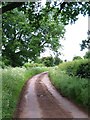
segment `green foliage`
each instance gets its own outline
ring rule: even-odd
[[[88,59],[83,59],[85,60],[82,59],[80,60],[75,60],[71,62],[68,62],[60,64],[59,67],[60,69],[66,71],[67,74],[70,75],[79,76],[88,78],[89,76],[90,78],[89,72],[90,64],[88,63],[90,63]],[[81,67],[81,65],[83,69],[82,71],[80,67]],[[85,74],[86,72],[86,76]],[[88,65],[89,65],[89,66],[88,67]],[[81,71],[83,72],[80,72]],[[79,75],[79,73],[80,73],[80,74]],[[88,75],[88,76],[87,77],[87,75]]]
[[[8,64],[15,67],[16,66],[21,66],[25,63],[28,62],[28,59],[35,60],[38,55],[39,57],[41,52],[44,52],[45,48],[46,47],[50,48],[53,52],[57,52],[57,51],[61,45],[59,41],[59,39],[63,37],[65,32],[64,25],[75,22],[78,18],[77,16],[81,13],[82,15],[90,14],[90,10],[89,3],[87,2],[64,2],[61,4],[60,2],[58,5],[53,3],[53,1],[49,2],[46,2],[46,6],[44,8],[40,7],[40,3],[38,2],[27,2],[23,3],[23,5],[17,8],[7,12],[2,15],[2,28],[3,26],[2,43],[3,48],[2,51],[3,61],[7,61],[8,59]],[[10,2],[3,2],[3,6],[10,4]]]
[[[73,57],[73,60],[77,60],[82,59],[80,56],[77,56]]]
[[[30,68],[30,69],[15,67],[17,68],[7,67],[9,68],[1,69],[0,70],[1,72],[2,70],[2,115],[3,119],[8,118],[12,118],[13,116],[14,110],[15,112],[17,101],[18,103],[19,95],[20,93],[22,88],[26,81],[36,74],[40,73],[44,71],[47,71],[47,68],[42,67],[44,68]]]
[[[5,66],[4,62],[0,61],[0,68],[5,68]]]
[[[11,118],[12,115],[15,109],[19,95],[20,92],[22,87],[24,84],[25,80],[24,75],[25,69],[19,68],[12,68],[8,67],[10,68],[4,69],[2,71],[2,117],[5,118]]]
[[[80,44],[81,48],[81,51],[85,49],[86,49],[90,50],[90,31],[89,29],[87,33],[88,35],[88,36],[86,40],[82,40],[82,44]]]
[[[58,65],[58,64],[63,62],[60,58],[56,56],[57,57],[47,56],[49,57],[45,57],[41,58],[41,64],[42,62],[45,66],[50,67]]]
[[[90,109],[90,104],[87,102],[90,101],[90,95],[88,93],[88,86],[90,89],[90,81],[89,84],[87,79],[83,79],[75,77],[68,76],[65,72],[60,70],[62,68],[54,67],[49,68],[45,67],[28,67],[28,69],[24,68],[26,67],[21,68],[15,67],[17,68],[8,67],[4,69],[0,69],[1,72],[2,70],[2,113],[3,119],[6,118],[12,118],[13,114],[14,110],[15,112],[17,102],[19,97],[20,92],[22,88],[26,81],[36,74],[43,72],[48,70],[49,72],[50,77],[52,82],[55,86],[62,94],[64,96],[68,97],[72,99],[77,103],[82,105],[86,107],[89,106]]]
[[[25,62],[24,67],[28,68],[33,67],[44,67],[44,65],[43,64],[35,63],[28,63],[30,62],[26,63]]]
[[[54,59],[54,65],[58,65],[63,62],[57,55]]]
[[[90,59],[90,51],[86,52],[85,56],[84,57],[84,58],[89,59]]]
[[[54,60],[52,56],[48,56],[50,57],[44,57],[42,58],[42,62],[45,66],[49,67],[54,65]]]
[[[88,90],[88,85],[90,86],[90,83],[88,83],[88,79],[84,79],[83,77],[83,79],[71,76],[68,76],[65,72],[60,70],[60,68],[56,68],[58,69],[52,69],[48,72],[50,72],[51,83],[52,82],[55,87],[59,90],[62,95],[63,96],[71,99],[77,103],[78,104],[85,107],[90,109],[90,105],[89,103],[90,99],[89,90],[90,88]]]
[[[88,62],[82,63],[80,64],[76,72],[76,75],[84,78],[89,78],[90,80],[90,61],[86,61]]]
[[[81,14],[83,14],[85,17],[86,14],[90,15],[90,13],[89,2],[84,2],[86,1],[82,2],[68,2],[70,3],[66,2],[64,3],[60,5],[60,4],[57,3],[58,5],[58,7],[54,15],[56,19],[58,15],[59,16],[60,14],[60,19],[66,26],[68,23],[72,23],[70,24],[74,23],[76,23],[74,22],[78,19],[78,15]],[[63,8],[62,10],[61,12],[61,8]],[[59,4],[60,6],[59,8]]]
[[[44,15],[44,10],[38,13],[37,14],[35,10],[35,5],[33,2],[29,4],[30,8],[27,7],[26,13],[23,12],[23,10],[15,9],[9,12],[3,14],[2,17],[3,23],[2,28],[3,26],[2,43],[3,48],[2,51],[3,61],[7,61],[8,59],[8,64],[15,67],[16,66],[21,66],[25,63],[28,62],[28,59],[35,61],[36,57],[41,55],[39,54],[45,50],[45,47],[49,47],[52,51],[56,52],[60,45],[59,41],[60,40],[58,39],[63,37],[65,32],[64,25],[61,23],[59,19],[58,19],[56,23],[53,17],[53,12],[52,12],[47,15],[48,19],[46,21],[46,16],[42,15],[43,13]],[[41,19],[40,17],[41,15]]]

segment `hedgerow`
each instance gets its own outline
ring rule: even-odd
[[[90,78],[90,60],[88,59],[83,59],[85,60],[82,59],[80,60],[76,60],[68,62],[61,63],[59,66],[60,70],[67,71],[65,72],[69,75],[81,77],[86,78]]]
[[[8,67],[4,69],[0,69],[1,72],[2,70],[2,118],[9,118],[9,119],[13,117],[13,114],[16,108],[16,105],[18,101],[19,97],[19,95],[23,86],[27,80],[33,76],[46,70],[48,68],[43,69],[45,68],[32,68],[26,69],[25,67],[21,68],[17,67],[13,68],[12,67]]]
[[[75,102],[79,105],[80,105],[86,108],[87,109],[89,108],[90,110],[90,101],[89,103],[90,99],[90,93],[89,95],[90,88],[90,84],[89,80],[85,78],[81,78],[73,76],[70,76],[63,71],[60,70],[60,68],[57,68],[57,70],[55,69],[56,70],[52,69],[54,70],[51,69],[49,72],[50,79],[53,84],[62,95],[63,96],[73,100]]]
[[[44,65],[43,64],[35,63],[28,63],[30,62],[26,63],[25,62],[24,67],[28,68],[37,67],[44,67]]]

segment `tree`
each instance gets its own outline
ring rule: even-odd
[[[58,56],[53,57],[51,56],[47,56],[49,57],[45,57],[41,58],[40,63],[43,63],[45,66],[50,67],[58,65],[63,62]]]
[[[58,65],[63,62],[57,55],[55,58],[54,56],[54,65]]]
[[[85,58],[90,59],[90,51],[87,51],[84,57]]]
[[[90,50],[90,33],[89,29],[87,33],[88,35],[88,36],[86,40],[82,40],[82,44],[80,44],[81,48],[81,51],[85,49],[86,49]]]
[[[25,17],[22,13],[22,12],[17,13],[19,12],[15,10],[15,13],[14,11],[3,15],[3,33],[2,37],[3,35],[2,42],[3,47],[2,50],[2,55],[4,60],[7,59],[9,60],[9,64],[13,66],[19,66],[19,65],[21,66],[24,60],[25,62],[27,61],[26,57],[28,56],[27,46],[28,42],[27,44],[26,36],[28,35],[28,31],[31,29],[29,29],[30,25],[27,22]],[[24,54],[25,54],[27,55],[23,57]],[[14,16],[18,16],[16,17],[14,17]],[[27,37],[30,38],[30,36]],[[24,42],[25,40],[26,40],[26,42]],[[12,18],[12,14],[13,16]]]
[[[73,60],[77,60],[82,59],[80,56],[77,56],[73,57]]]
[[[85,16],[87,13],[90,17],[90,2],[78,2],[75,0],[77,2],[60,2],[58,3],[57,1],[53,2],[55,1],[46,2],[46,7],[42,10],[44,10],[45,14],[44,13],[41,15],[45,15],[52,11],[54,11],[54,15],[53,15],[56,20],[60,14],[60,19],[64,24],[68,24],[68,22],[72,22],[71,23],[75,22],[78,18],[77,16],[80,14],[83,14]],[[2,2],[2,6],[3,5],[1,9],[2,9],[2,13],[4,13],[8,11],[12,11],[14,8],[18,8],[19,10],[24,11],[25,14],[27,12],[27,8],[29,8],[28,10],[29,14],[33,14],[32,13],[30,9],[30,7],[32,8],[30,5],[32,3],[33,4],[33,9],[36,5],[37,3],[37,9],[39,8],[40,10],[40,4],[41,4],[38,0],[37,2],[33,2],[29,3],[31,2],[12,2],[14,3],[10,2],[12,3],[8,2]]]
[[[50,67],[54,66],[54,60],[52,56],[47,56],[49,57],[44,57],[41,59],[43,64],[48,67]]]
[[[42,20],[38,21],[42,23],[40,25],[38,29],[38,25],[36,23],[36,17],[38,18],[38,16],[33,15],[33,13],[32,12],[32,17],[35,17],[35,21],[33,21],[33,19],[30,21],[29,22],[28,15],[29,14],[25,14],[21,11],[18,11],[18,9],[14,9],[13,11],[6,13],[3,14],[3,32],[2,47],[3,45],[2,52],[3,60],[6,61],[6,59],[10,61],[8,63],[12,66],[20,66],[24,64],[26,62],[28,62],[28,59],[35,60],[37,56],[40,56],[40,53],[44,51],[45,47],[48,47],[53,50],[52,51],[56,52],[60,45],[59,40],[60,36],[62,38],[65,32],[64,25],[58,19],[57,24],[55,21],[52,16],[53,13],[50,13],[48,16],[47,22],[44,16]],[[51,21],[52,19],[52,23]]]
[[[77,3],[73,2],[68,3],[68,2],[59,3],[58,5],[53,3],[48,2],[46,3],[46,7],[42,8],[40,7],[40,3],[36,2],[26,2],[21,5],[20,3],[20,6],[13,6],[10,10],[9,7],[4,11],[2,16],[3,18],[3,31],[2,50],[2,55],[4,60],[8,60],[10,65],[15,66],[20,66],[22,65],[30,59],[34,61],[38,55],[39,56],[41,55],[39,54],[45,50],[45,47],[48,47],[55,52],[57,52],[58,49],[61,45],[59,39],[63,37],[65,32],[64,25],[68,24],[69,22],[73,23],[74,22],[78,19],[77,17],[79,13],[83,14],[84,15],[89,14],[89,4],[88,2],[84,3],[78,2]],[[3,5],[2,10],[6,9],[7,6],[13,4],[9,2],[3,2]]]

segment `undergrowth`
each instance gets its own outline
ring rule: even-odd
[[[26,81],[33,76],[44,71],[46,69],[42,67],[43,68],[33,68],[27,69],[23,67],[24,68],[15,67],[17,68],[8,67],[10,68],[2,69],[2,118],[12,118],[13,116],[13,114],[16,108],[16,106],[19,96],[21,90]]]
[[[77,104],[82,106],[86,108],[86,109],[90,109],[90,102],[89,104],[90,98],[89,91],[90,87],[90,83],[88,79],[80,78],[74,76],[70,76],[65,73],[65,72],[60,70],[60,68],[56,68],[58,69],[49,70],[50,74],[49,74],[51,81],[53,84],[58,90],[62,95],[72,100],[77,103]]]
[[[0,69],[0,71],[2,71],[2,104],[2,118],[12,118],[13,116],[13,114],[16,108],[16,106],[19,96],[21,90],[26,81],[32,77],[33,76],[37,74],[45,71],[49,71],[49,74],[51,81],[53,84],[63,96],[64,96],[71,99],[82,106],[84,106],[86,108],[88,107],[90,110],[90,105],[89,100],[90,102],[90,96],[88,90],[89,92],[90,87],[90,83],[88,79],[84,78],[77,77],[73,76],[69,76],[64,70],[62,71],[60,67],[56,66],[58,67],[53,67],[49,68],[45,67],[36,67],[30,68],[32,67],[26,69],[25,67],[19,68],[20,67],[11,68],[13,67],[8,67],[4,69]]]

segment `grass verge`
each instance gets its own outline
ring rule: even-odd
[[[25,68],[20,68],[18,67],[14,68],[8,67],[10,68],[2,69],[2,118],[12,118],[13,116],[14,110],[15,112],[17,102],[19,97],[20,92],[23,86],[28,79],[37,74],[46,70],[47,68],[42,67],[40,68],[41,67],[27,69]]]
[[[58,90],[62,95],[72,100],[79,105],[85,107],[87,111],[89,108],[90,110],[90,102],[89,104],[90,98],[89,92],[90,86],[89,88],[90,84],[90,83],[88,79],[80,78],[74,76],[70,76],[65,73],[64,71],[60,71],[60,70],[58,67],[57,69],[49,70],[49,74],[51,81],[53,84]]]

